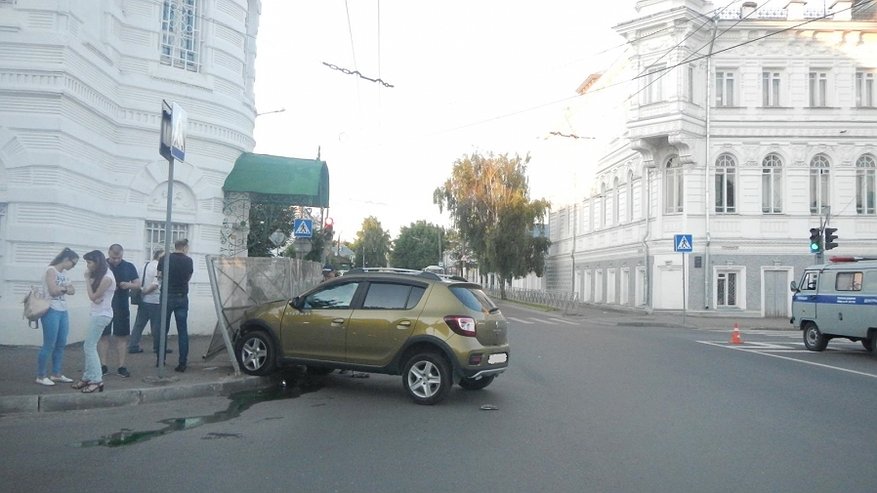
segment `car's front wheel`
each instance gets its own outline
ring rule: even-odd
[[[426,405],[432,405],[444,399],[450,391],[452,383],[449,364],[441,355],[434,352],[425,352],[412,355],[405,363],[403,373],[403,385],[406,391],[415,403]]]
[[[821,351],[825,349],[829,339],[824,335],[821,332],[818,328],[815,323],[808,322],[803,330],[803,338],[805,347],[809,350],[814,351]]]
[[[236,344],[236,356],[242,370],[246,374],[261,376],[271,373],[275,368],[275,351],[273,341],[268,335],[261,331],[253,331],[245,334],[239,338]]]
[[[476,379],[462,378],[459,383],[460,387],[466,390],[480,390],[486,387],[492,383],[495,378],[495,375],[481,377],[480,379]]]

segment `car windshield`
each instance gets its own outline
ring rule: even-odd
[[[478,311],[488,312],[495,308],[496,306],[482,290],[463,286],[451,286],[449,289],[465,306],[473,310]]]

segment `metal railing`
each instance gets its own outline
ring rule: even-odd
[[[578,293],[566,291],[554,290],[541,290],[509,287],[505,289],[506,299],[518,302],[530,304],[550,307],[560,311],[565,315],[581,315],[584,306],[579,297]],[[495,287],[483,288],[493,298],[497,300],[501,299],[501,293],[499,288]]]

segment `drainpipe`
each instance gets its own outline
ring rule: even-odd
[[[708,55],[706,58],[707,64],[707,88],[705,110],[705,170],[704,175],[705,217],[705,234],[706,238],[705,245],[704,266],[704,309],[708,310],[710,306],[711,294],[711,289],[710,244],[711,240],[710,223],[710,181],[709,177],[710,161],[711,129],[711,102],[712,93],[711,89],[712,83],[712,63],[711,63],[717,29],[717,16],[713,15],[713,29],[712,38]]]
[[[651,206],[650,195],[651,169],[644,166],[644,174],[643,178],[645,186],[645,221],[646,231],[641,241],[644,251],[644,270],[645,274],[644,285],[645,290],[644,297],[644,304],[647,308],[651,308],[651,288],[649,270],[649,250],[648,241],[650,234],[650,204]]]

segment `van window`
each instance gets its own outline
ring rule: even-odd
[[[818,277],[818,272],[814,271],[804,272],[800,286],[799,290],[816,290]]]
[[[863,272],[837,272],[835,290],[838,291],[861,291],[862,289]]]

